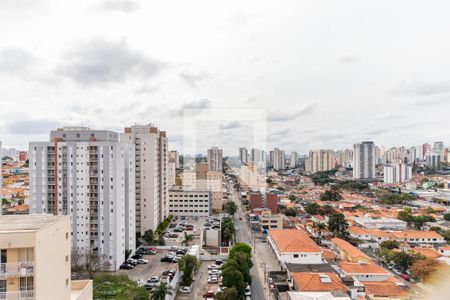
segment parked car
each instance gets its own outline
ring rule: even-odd
[[[410,281],[411,279],[410,275],[406,274],[401,274],[400,277],[407,281]]]
[[[221,260],[216,260],[215,263],[216,265],[221,266],[224,262]]]
[[[218,277],[216,276],[209,276],[207,282],[210,283],[218,283],[219,281]]]
[[[173,262],[173,256],[166,255],[164,256],[159,260],[162,262],[171,262],[169,263]]]
[[[208,275],[214,276],[217,275],[217,276],[221,274],[221,271],[217,269],[212,270],[208,271]]]
[[[138,264],[137,260],[132,259],[128,259],[125,263],[129,264],[133,266],[136,266]]]
[[[183,286],[181,287],[180,287],[179,291],[181,292],[179,293],[186,294],[190,294],[192,290],[191,287],[187,286]]]
[[[120,269],[129,270],[133,269],[134,267],[133,265],[126,263],[124,263],[120,265]]]
[[[140,254],[136,254],[130,257],[137,260],[137,259],[141,259],[144,257]]]
[[[210,270],[216,270],[220,269],[220,266],[216,265],[209,265],[208,268]]]
[[[249,285],[248,284],[245,290],[245,296],[247,297],[251,297],[251,289]]]
[[[139,264],[147,264],[148,262],[148,260],[141,258],[143,259],[138,259],[137,262]]]
[[[214,291],[210,290],[202,296],[204,297],[202,298],[214,298],[215,294]]]

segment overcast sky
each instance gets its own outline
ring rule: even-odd
[[[29,141],[46,140],[51,129],[65,125],[84,125],[92,128],[122,131],[123,127],[136,123],[154,123],[168,133],[172,148],[180,149],[183,138],[182,121],[183,109],[221,108],[244,109],[267,112],[267,146],[304,152],[318,148],[346,148],[362,140],[373,140],[377,145],[408,146],[440,140],[449,144],[450,78],[450,3],[446,1],[399,1],[328,0],[300,1],[144,1],[116,0],[112,1],[0,0],[0,139],[5,147],[27,148]],[[245,119],[202,122],[197,137],[199,145],[224,147],[226,154],[237,154],[239,145],[251,146],[255,127]]]

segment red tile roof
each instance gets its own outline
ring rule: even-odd
[[[273,230],[273,229],[269,231],[269,235],[276,245],[276,246],[280,252],[287,252],[291,253],[296,252],[322,252],[321,248],[313,241],[312,241],[307,234],[300,230],[291,229]]]

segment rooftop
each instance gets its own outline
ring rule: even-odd
[[[390,273],[388,272],[380,266],[372,262],[362,263],[341,262],[340,261],[339,266],[342,270],[343,271],[348,274],[384,274],[389,275]]]
[[[360,250],[352,245],[346,241],[342,239],[338,238],[332,238],[331,240],[337,247],[346,252],[349,257],[363,257],[369,259],[369,257]]]
[[[319,292],[322,291],[332,291],[337,290],[348,291],[348,289],[345,285],[339,278],[336,274],[332,273],[312,273],[296,272],[292,272],[291,275],[297,287],[301,291]]]
[[[53,223],[55,223],[67,217],[65,216],[58,216],[50,215],[38,214],[36,215],[6,215],[0,217],[0,233],[5,233],[17,231],[37,231]]]
[[[322,252],[321,248],[313,241],[309,237],[307,234],[300,230],[291,229],[283,230],[270,230],[269,233],[270,236],[276,245],[276,246],[280,252],[291,252],[289,253],[298,252]]]
[[[376,297],[405,297],[409,295],[408,292],[401,288],[395,284],[390,282],[363,282],[363,283],[366,288],[366,292],[370,295],[372,295]]]
[[[403,239],[406,237],[407,239],[414,238],[430,238],[443,239],[443,237],[438,233],[434,231],[433,231],[432,231],[410,230],[412,231],[395,231],[391,232],[396,238]]]

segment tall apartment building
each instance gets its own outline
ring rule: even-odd
[[[22,215],[20,216],[4,216],[0,218],[0,299],[13,300],[46,300],[50,299],[73,300],[92,300],[92,280],[71,281],[71,266],[70,255],[71,251],[70,230],[69,216],[35,215]]]
[[[285,168],[285,153],[284,151],[279,149],[280,148],[274,148],[273,153],[273,169],[276,170],[284,170]]]
[[[387,183],[401,183],[410,180],[412,177],[412,167],[408,166],[404,164],[392,164],[394,165],[384,167],[384,182]]]
[[[49,142],[30,142],[29,150],[30,214],[41,214],[70,215],[72,249],[85,254],[90,253],[97,254],[109,261],[109,270],[117,270],[125,258],[126,250],[135,250],[135,184],[134,175],[135,171],[134,150],[134,144],[118,142],[118,133],[104,130],[91,130],[85,127],[65,127],[51,132]]]
[[[121,134],[121,141],[126,141],[134,144],[136,149],[135,156],[136,171],[134,175],[136,183],[136,231],[142,234],[148,229],[155,230],[160,222],[169,215],[168,210],[169,181],[168,178],[168,141],[165,131],[161,131],[156,127],[151,124],[147,125],[136,125],[125,128],[124,133]]]
[[[433,169],[435,169],[439,168],[441,161],[441,157],[439,154],[435,153],[429,153],[426,157],[426,162],[427,166]]]
[[[365,141],[358,144],[354,144],[354,153],[353,174],[353,178],[358,179],[371,179],[375,178],[375,166],[376,162],[375,147],[374,143],[370,141]]]
[[[216,147],[213,147],[207,150],[207,157],[208,167],[210,171],[214,171],[223,172],[223,150]]]
[[[250,161],[259,169],[263,169],[265,170],[267,166],[267,162],[266,153],[264,150],[255,148],[252,148],[251,150],[250,157]]]
[[[334,154],[333,150],[326,150],[320,149],[322,150],[314,150],[309,152],[309,156],[306,162],[305,163],[305,171],[313,173],[331,170],[335,168],[335,163]]]
[[[180,160],[178,151],[172,150],[169,154],[169,158],[173,159],[174,163],[175,163],[175,167],[176,169],[180,169]]]
[[[247,148],[239,148],[239,154],[240,160],[243,164],[247,164],[248,162],[248,152]]]
[[[1,161],[2,157],[0,157],[0,199],[4,199],[2,197],[2,188],[3,180],[2,165]],[[0,215],[2,215],[2,206],[0,206]],[[2,144],[0,140],[0,149],[2,149]]]
[[[444,157],[444,143],[442,142],[434,142],[433,145],[433,152],[439,154],[441,158],[442,161]]]
[[[299,154],[296,152],[294,151],[290,153],[290,168],[296,168],[298,166],[299,162]]]

